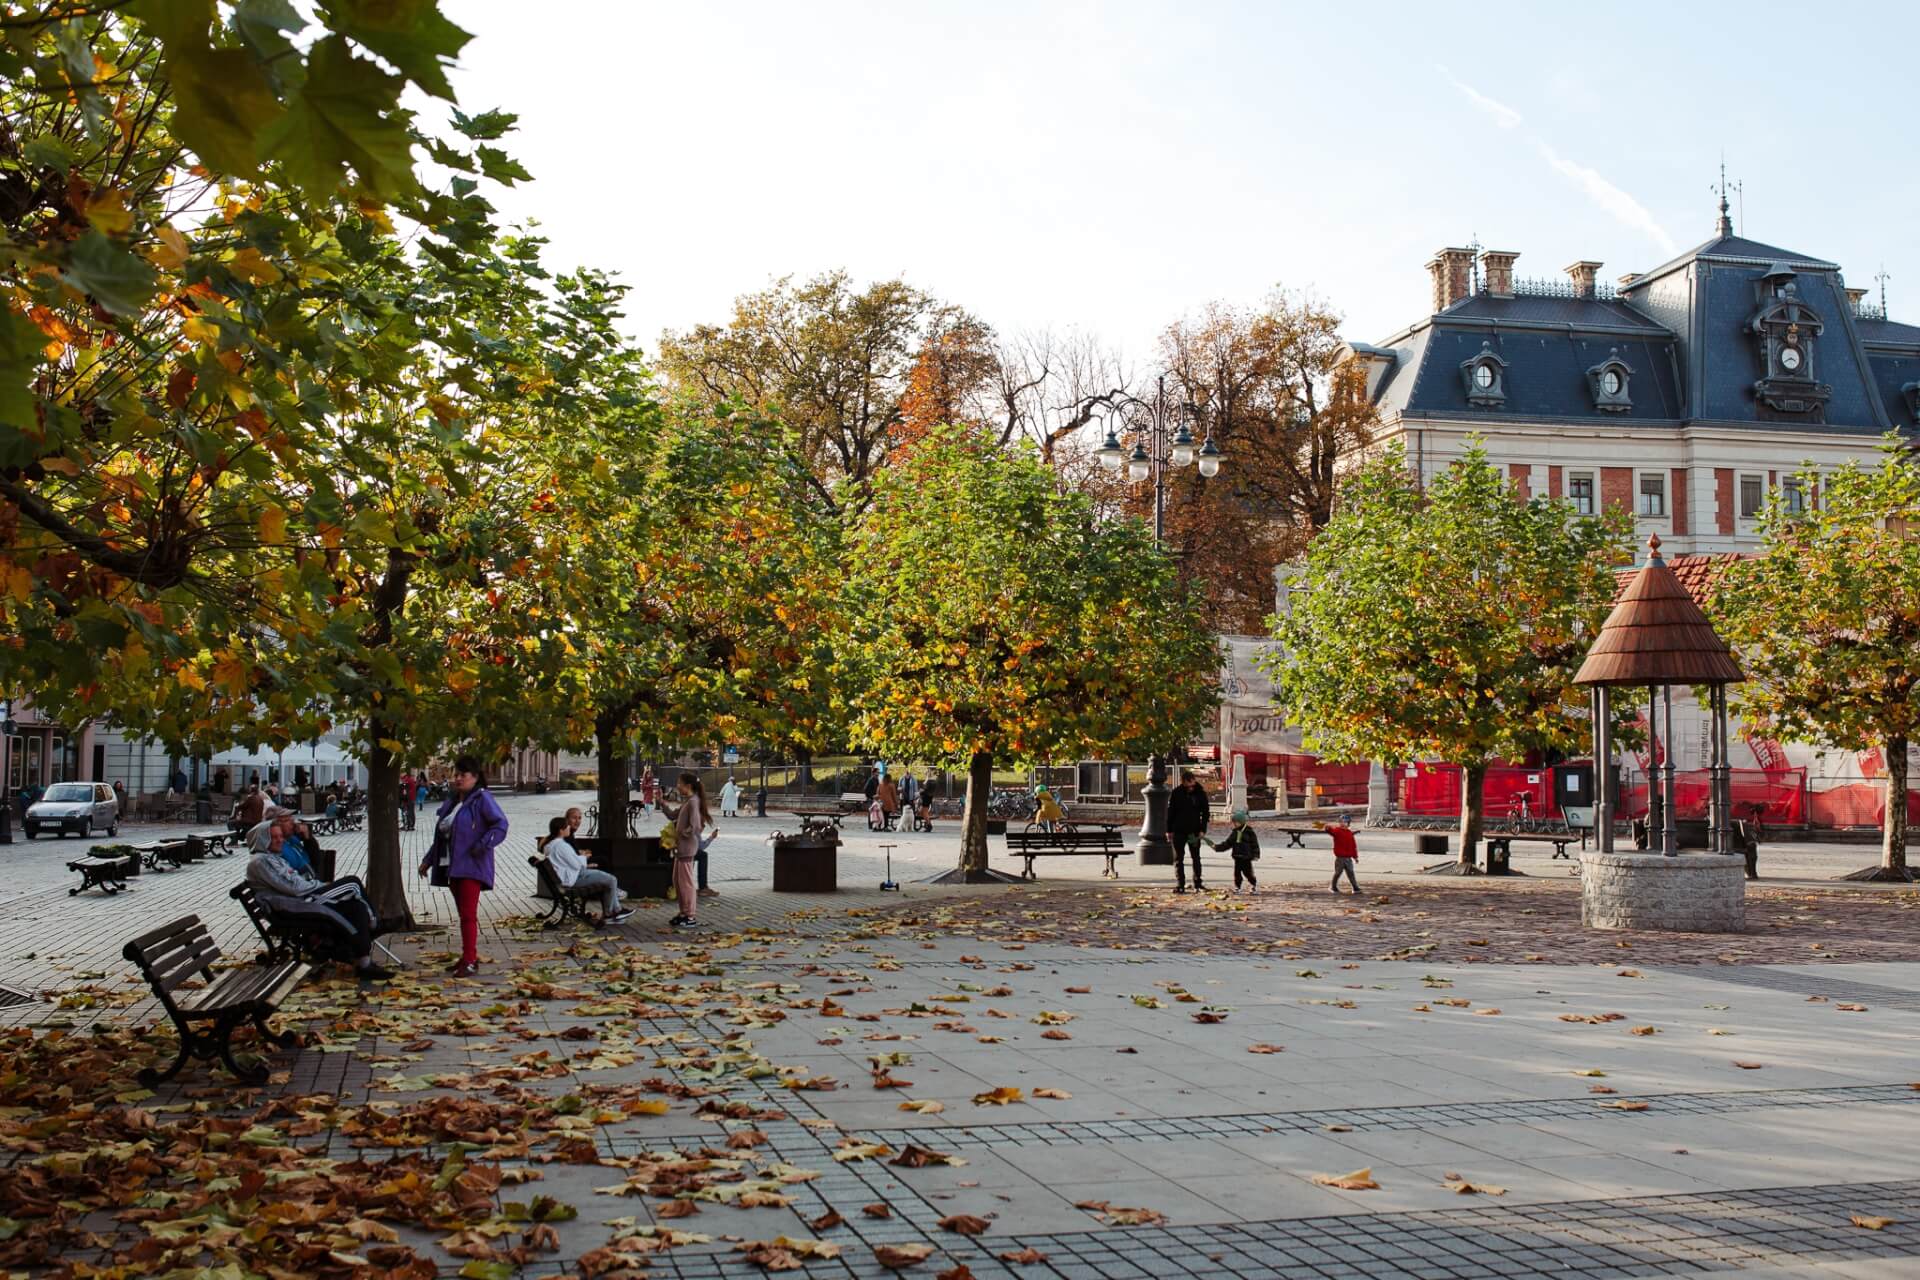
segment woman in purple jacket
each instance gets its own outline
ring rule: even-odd
[[[454,895],[460,921],[462,956],[451,972],[456,977],[472,976],[478,963],[478,908],[480,893],[493,887],[495,849],[508,835],[508,821],[488,791],[478,758],[468,755],[455,761],[452,792],[437,811],[437,835],[443,838],[448,884]],[[433,863],[431,852],[418,868],[422,877],[430,873]]]

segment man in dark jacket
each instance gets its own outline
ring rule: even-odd
[[[1203,892],[1200,852],[1210,817],[1210,800],[1191,769],[1182,769],[1179,785],[1169,795],[1167,813],[1168,838],[1173,848],[1176,876],[1176,893],[1186,893],[1185,858],[1191,857],[1193,868],[1193,887],[1195,892]]]

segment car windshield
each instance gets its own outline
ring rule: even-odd
[[[42,797],[46,802],[63,803],[86,802],[92,800],[92,786],[85,784],[66,783],[52,785]]]

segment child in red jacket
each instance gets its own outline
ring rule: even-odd
[[[1332,839],[1334,858],[1334,871],[1329,891],[1337,893],[1341,875],[1345,875],[1355,896],[1359,892],[1356,876],[1358,852],[1356,839],[1351,829],[1351,815],[1342,814],[1335,825],[1326,828]]]

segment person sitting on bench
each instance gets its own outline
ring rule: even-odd
[[[550,818],[549,833],[537,842],[537,848],[546,859],[562,891],[584,897],[597,896],[601,899],[603,923],[614,924],[623,922],[634,914],[621,906],[621,891],[612,873],[590,867],[586,859],[571,843],[572,821],[566,816]]]
[[[284,839],[279,823],[267,822],[254,829],[248,840],[253,850],[245,876],[268,909],[307,923],[321,925],[339,937],[361,980],[384,981],[393,977],[389,970],[372,962],[371,954],[377,918],[358,881],[348,878],[324,884],[291,867],[283,857]]]

